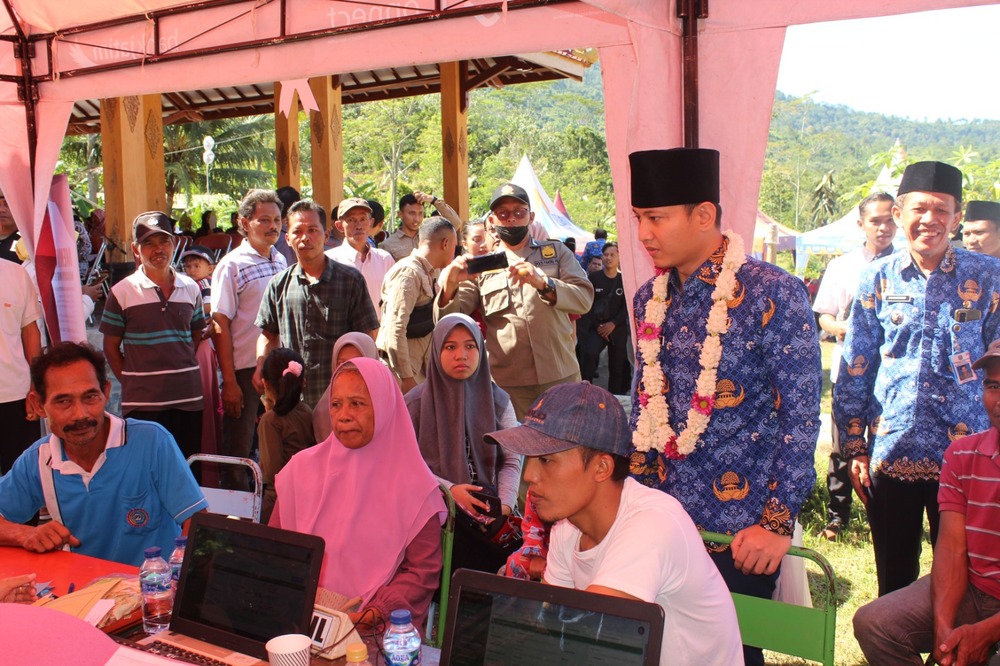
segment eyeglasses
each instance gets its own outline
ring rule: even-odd
[[[497,210],[492,213],[495,217],[501,221],[506,222],[512,217],[517,221],[521,221],[527,218],[530,214],[530,210],[526,208],[520,208],[513,211],[505,210]]]

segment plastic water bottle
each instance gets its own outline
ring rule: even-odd
[[[419,634],[412,623],[410,611],[405,609],[393,610],[390,615],[391,625],[384,635],[383,646],[387,663],[393,666],[418,666],[420,662],[421,639]]]
[[[172,589],[175,595],[178,586],[187,540],[187,536],[179,536],[175,538],[175,547],[170,557],[169,562],[172,580]]]
[[[354,643],[346,646],[346,663],[358,666],[372,666],[371,662],[368,659],[367,646],[362,643]]]
[[[145,560],[140,569],[139,576],[142,600],[143,629],[148,634],[155,634],[168,629],[173,605],[173,595],[170,565],[161,557],[161,547],[151,547],[144,550]]]

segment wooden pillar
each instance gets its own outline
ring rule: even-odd
[[[464,82],[467,77],[467,63],[464,61],[439,63],[441,78],[441,102],[444,198],[446,202],[454,208],[463,221],[469,220],[468,159],[468,121],[467,117],[468,105]]]
[[[342,131],[342,109],[341,84],[339,76],[322,76],[309,79],[309,84],[320,111],[310,111],[310,136],[312,160],[312,176],[313,198],[327,210],[331,221],[336,215],[336,207],[344,197],[344,177]]]
[[[300,176],[300,149],[298,129],[298,116],[299,102],[297,93],[293,94],[291,108],[287,117],[278,110],[281,84],[275,81],[274,85],[275,155],[277,175],[277,187],[291,186],[297,190],[301,190]]]
[[[132,222],[139,213],[152,210],[164,211],[166,205],[161,98],[159,94],[101,99],[101,127],[107,233],[116,245],[125,249],[132,240]],[[132,257],[112,250],[112,261],[128,261]]]

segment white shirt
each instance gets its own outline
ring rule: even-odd
[[[382,317],[382,310],[380,306],[382,285],[385,276],[395,261],[389,252],[368,246],[368,253],[365,258],[346,241],[339,246],[326,251],[326,255],[338,263],[352,267],[359,271],[365,279],[367,289],[380,322]]]
[[[41,316],[37,293],[29,275],[22,266],[7,260],[0,260],[0,284],[4,285],[0,293],[0,324],[2,328],[0,340],[0,376],[3,380],[0,384],[0,403],[12,402],[25,399],[30,387],[29,367],[25,357],[21,337],[22,328],[39,320]]]
[[[599,544],[585,551],[579,549],[581,532],[567,520],[558,521],[552,528],[544,581],[550,584],[579,589],[596,585],[618,590],[647,602],[655,602],[663,608],[665,617],[660,664],[697,664],[701,666],[731,666],[743,663],[742,648],[736,613],[730,593],[711,559],[693,522],[677,500],[664,492],[645,487],[629,477],[625,481],[616,518],[609,532]]]
[[[819,314],[828,314],[834,316],[837,321],[844,321],[848,318],[862,272],[875,258],[875,254],[863,246],[850,252],[835,258],[829,263],[823,275],[813,306],[813,311]],[[831,359],[831,382],[836,383],[838,375],[843,346],[843,340],[837,337]]]
[[[245,238],[242,243],[220,260],[212,276],[211,311],[225,316],[229,319],[233,345],[234,366],[236,370],[256,367],[256,342],[262,330],[254,325],[265,290],[272,277],[286,269],[286,260],[276,248],[270,248],[270,257],[261,256]]]

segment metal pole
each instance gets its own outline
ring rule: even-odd
[[[699,111],[698,76],[698,19],[708,18],[708,0],[677,0],[677,15],[682,20],[683,124],[685,148],[699,148]]]

